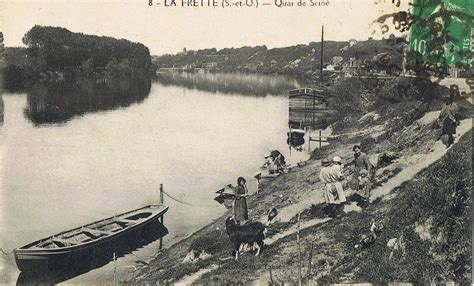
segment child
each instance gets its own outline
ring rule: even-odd
[[[370,179],[368,175],[368,171],[364,169],[363,169],[359,172],[358,183],[358,189],[357,194],[361,196],[362,198],[362,202],[360,202],[360,206],[363,207],[367,207],[369,203],[370,195]]]

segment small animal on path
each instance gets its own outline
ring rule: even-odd
[[[371,223],[370,231],[360,235],[359,241],[360,242],[353,247],[356,248],[367,247],[374,243],[380,233],[382,232],[383,228],[383,224],[380,222],[375,222],[375,220],[372,220],[372,225]]]
[[[256,250],[255,256],[259,256],[263,243],[265,226],[260,222],[256,221],[252,221],[247,223],[243,225],[238,225],[233,217],[228,217],[226,220],[226,230],[230,240],[232,242],[234,250],[233,251],[233,256],[234,254],[237,261],[239,255],[239,251],[244,249],[246,244]]]
[[[278,215],[278,212],[276,208],[273,208],[268,211],[267,222],[267,226],[268,226],[272,223],[274,222],[274,218]]]

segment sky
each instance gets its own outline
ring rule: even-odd
[[[306,7],[275,7],[275,0],[259,0],[260,7],[230,7],[222,8],[222,0],[215,0],[220,7],[183,7],[180,0],[176,0],[177,7],[164,7],[164,0],[152,0],[160,1],[161,5],[148,6],[148,0],[111,0],[107,1],[75,0],[44,0],[20,1],[3,0],[1,7],[0,28],[4,34],[5,46],[22,46],[22,36],[35,25],[64,27],[74,32],[123,38],[136,42],[140,42],[149,47],[151,54],[158,55],[181,52],[184,48],[191,50],[210,48],[220,49],[234,47],[265,45],[270,48],[304,44],[314,41],[320,41],[321,33],[321,25],[325,26],[325,40],[347,40],[352,39],[363,40],[369,37],[380,38],[380,33],[371,36],[371,22],[381,15],[392,12],[398,9],[388,0],[329,0],[329,6],[309,6],[311,1],[315,2],[319,0],[301,0],[308,2]],[[268,6],[262,6],[263,2],[272,3]],[[297,0],[285,0],[286,2],[293,1],[295,5]]]

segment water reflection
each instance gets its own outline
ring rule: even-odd
[[[268,149],[280,150],[291,165],[309,158],[306,152],[289,152],[286,142],[288,129],[288,98],[284,96],[247,96],[235,94],[214,93],[172,85],[166,86],[154,80],[149,95],[143,94],[144,102],[122,109],[113,109],[103,114],[91,113],[59,128],[51,124],[36,128],[24,111],[31,110],[37,101],[53,104],[57,101],[65,105],[61,99],[61,84],[39,84],[44,90],[4,95],[5,107],[5,124],[3,129],[8,138],[4,143],[4,181],[0,190],[0,196],[5,204],[4,216],[6,225],[0,233],[1,248],[9,250],[51,233],[57,233],[74,225],[79,225],[157,201],[157,186],[162,183],[172,196],[201,205],[217,205],[214,209],[183,205],[172,200],[166,201],[170,208],[166,225],[172,235],[166,241],[176,241],[199,229],[226,210],[213,201],[215,191],[240,176],[251,177],[264,162],[263,156]],[[113,276],[113,263],[68,280],[70,284],[110,283]],[[81,101],[70,97],[67,101],[92,102],[93,107],[67,106],[73,116],[79,116],[80,112],[92,112],[104,106],[99,100],[106,101],[104,93],[97,92],[97,102],[87,96]],[[16,281],[18,272],[13,260],[7,260],[9,264],[0,270],[0,281],[10,284]],[[151,259],[156,251],[157,241],[132,253],[145,259]],[[134,255],[127,255],[116,262],[118,266],[136,265]],[[57,87],[52,100],[47,95],[52,86]],[[253,191],[257,184],[249,181],[247,186]],[[112,256],[105,254],[105,261],[110,262]],[[92,83],[97,91],[97,86],[104,83]],[[123,268],[117,275],[124,277]],[[74,90],[69,85],[62,89]]]
[[[197,73],[175,72],[158,73],[158,81],[166,86],[175,85],[198,90],[217,93],[237,93],[247,95],[259,96],[288,94],[289,90],[300,87],[297,79],[292,79],[282,76],[273,76],[249,74],[215,73]]]
[[[110,262],[113,258],[114,252],[117,258],[123,256],[144,246],[168,234],[167,228],[158,221],[156,221],[135,232],[120,238],[120,241],[114,241],[114,243],[104,244],[89,252],[89,256],[77,258],[71,257],[71,261],[69,265],[64,265],[59,269],[52,269],[47,271],[43,271],[39,273],[29,273],[21,272],[17,280],[17,285],[22,285],[53,284],[60,283],[99,267],[103,266]],[[140,261],[142,264],[147,262]]]
[[[36,125],[55,123],[64,123],[76,116],[80,116],[86,113],[104,111],[129,106],[134,103],[140,103],[148,96],[151,86],[151,78],[133,79],[111,79],[75,78],[71,80],[55,82],[36,82],[27,90],[27,105],[24,111],[25,116]]]

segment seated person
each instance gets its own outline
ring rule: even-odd
[[[276,168],[275,171],[280,172],[282,172],[286,165],[285,157],[277,150],[274,150],[270,152],[270,157],[273,161],[274,167]]]

